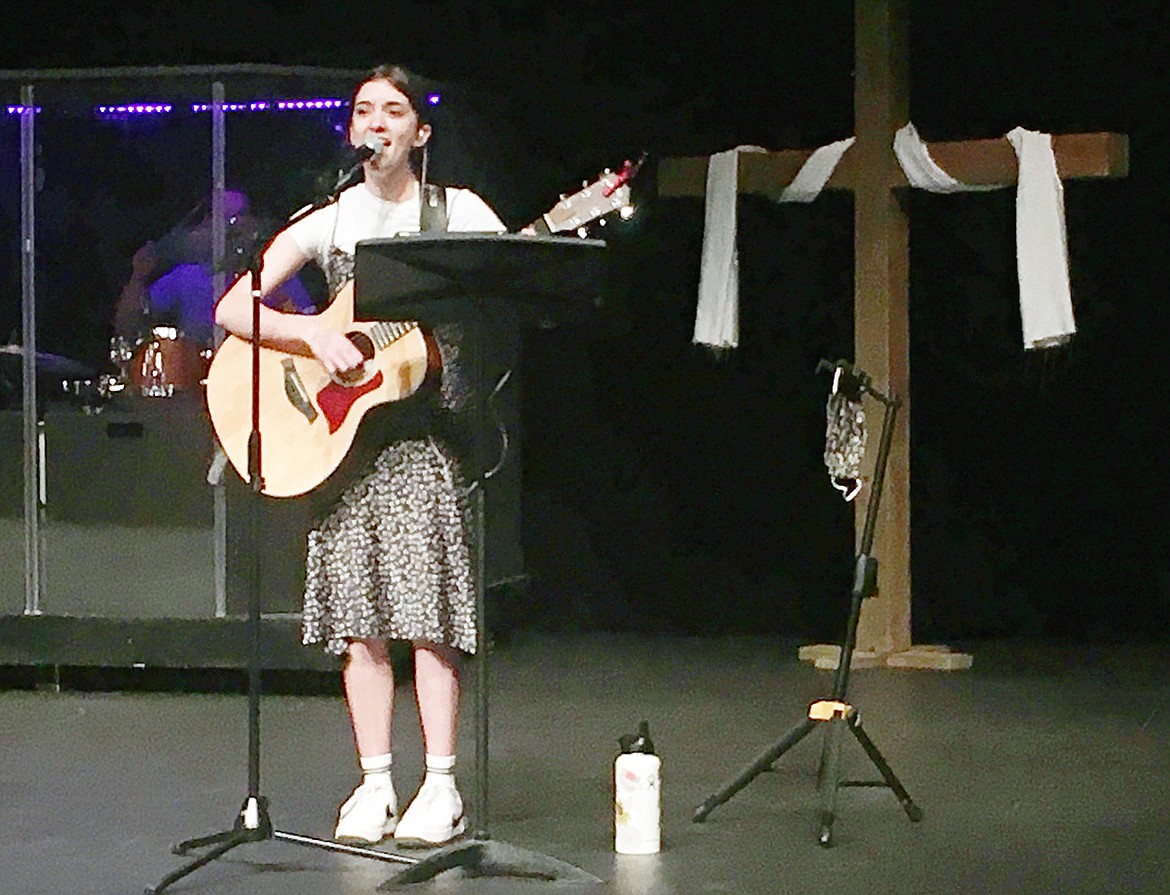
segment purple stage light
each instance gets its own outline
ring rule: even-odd
[[[134,103],[119,105],[105,105],[96,107],[94,111],[98,117],[109,118],[121,118],[136,115],[154,115],[170,113],[173,109],[172,105],[164,103]]]
[[[253,112],[323,110],[342,108],[346,105],[346,100],[331,98],[320,98],[316,99],[271,101],[267,100],[222,103],[222,109],[226,112]],[[130,115],[167,113],[173,111],[173,106],[166,104],[151,104],[141,103],[112,106],[97,106],[94,111],[100,117],[121,117]],[[190,110],[194,113],[210,112],[213,104],[204,102],[191,103]],[[14,114],[21,107],[9,106],[9,114]]]
[[[296,111],[341,109],[347,106],[347,100],[335,98],[316,98],[312,99],[270,101],[264,100],[224,103],[222,107],[227,112],[249,111],[253,112],[274,111]],[[111,105],[100,105],[93,108],[95,115],[102,118],[123,118],[132,116],[168,114],[174,111],[174,105],[167,103],[140,102]],[[191,103],[190,110],[194,113],[210,112],[212,103]],[[6,110],[8,115],[20,115],[27,109],[22,105],[7,105]],[[437,105],[440,100],[440,94],[430,94],[427,98],[428,104]],[[37,106],[35,111],[39,113],[43,107]]]

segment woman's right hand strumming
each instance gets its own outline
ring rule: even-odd
[[[364,358],[360,350],[342,333],[320,326],[311,326],[303,336],[303,340],[313,354],[322,364],[330,374],[344,373],[357,368],[363,364]]]

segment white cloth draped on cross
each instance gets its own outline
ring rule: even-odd
[[[1018,158],[1016,213],[1018,276],[1024,349],[1046,348],[1066,343],[1075,332],[1070,288],[1062,185],[1057,169],[1050,135],[1016,128],[1006,135]],[[764,152],[760,147],[744,146],[710,156],[706,189],[705,225],[694,342],[724,349],[738,346],[738,255],[736,250],[738,161],[740,152]],[[938,167],[912,124],[907,124],[895,134],[894,151],[911,186],[933,192],[947,193],[985,190],[997,187],[963,184]],[[783,202],[810,202],[817,197],[854,139],[850,138],[818,148],[776,200]]]
[[[740,152],[764,152],[762,147],[743,146],[713,155],[709,159],[706,185],[704,230],[696,320],[693,341],[719,349],[738,347],[738,252],[736,244],[737,231],[738,157]]]

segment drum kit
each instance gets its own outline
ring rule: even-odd
[[[197,392],[206,377],[212,352],[190,341],[175,326],[154,326],[132,341],[117,335],[109,342],[109,360],[116,373],[98,372],[86,364],[63,356],[39,351],[35,357],[38,390],[45,400],[62,400],[89,413],[100,412],[115,396],[126,395],[155,399],[172,399]],[[4,405],[20,403],[20,388],[23,348],[19,345],[0,346],[0,382]]]
[[[212,353],[210,349],[203,349],[183,336],[176,327],[164,325],[153,327],[132,345],[125,339],[118,337],[111,339],[110,360],[120,372],[117,377],[119,390],[129,389],[143,397],[158,398],[171,398],[197,389],[206,377]]]
[[[158,324],[161,318],[146,312],[134,337],[115,336],[109,340],[108,358],[112,372],[99,372],[87,364],[60,355],[36,352],[36,373],[38,393],[45,400],[63,400],[90,413],[102,410],[116,395],[168,400],[199,393],[210,366],[213,350],[184,334],[178,326]],[[216,272],[238,273],[260,241],[260,235],[275,232],[275,222],[248,212],[246,196],[230,190],[225,197],[226,233],[224,258],[216,267]],[[173,228],[152,246],[165,244],[166,266],[209,263],[212,256],[211,208],[208,200],[202,200]],[[0,408],[20,404],[23,346],[12,344],[0,347]]]

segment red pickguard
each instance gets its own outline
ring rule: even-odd
[[[380,387],[383,381],[383,373],[379,371],[370,380],[358,386],[348,387],[332,381],[317,393],[317,404],[327,420],[329,432],[334,434],[344,422],[355,401],[360,397]]]

